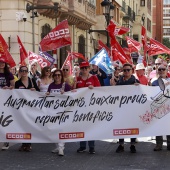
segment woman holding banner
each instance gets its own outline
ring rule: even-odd
[[[49,84],[53,83],[52,82],[51,71],[50,67],[44,67],[41,72],[41,74],[40,79],[37,80],[37,84],[40,90],[40,92],[47,92]]]
[[[3,89],[13,89],[14,85],[15,85],[14,76],[13,77],[12,73],[10,73],[9,68],[5,60],[6,59],[0,58],[0,88]],[[9,147],[9,143],[4,143],[1,149],[3,150],[7,150]]]
[[[79,88],[88,87],[89,89],[93,89],[93,87],[99,87],[100,85],[100,83],[96,75],[93,75],[89,73],[90,71],[90,66],[89,62],[85,61],[84,61],[80,63],[80,75],[81,76],[77,77],[77,81],[76,81],[74,86],[75,88]],[[80,148],[76,151],[79,153],[85,152],[86,150],[86,141],[82,141],[81,143],[80,141]],[[89,153],[91,154],[95,154],[95,152],[94,145],[95,141],[88,141],[89,149]]]
[[[136,79],[134,75],[133,77],[133,68],[131,64],[127,63],[123,65],[123,74],[116,83],[113,76],[111,80],[111,85],[134,85],[132,84],[136,85],[139,85],[140,81],[139,83],[139,80]],[[116,150],[117,153],[124,152],[124,139],[119,139],[119,145],[117,149]],[[136,142],[136,138],[131,138],[131,144],[130,149],[131,153],[136,153],[135,142]]]
[[[15,87],[15,89],[30,89],[32,91],[39,91],[39,89],[34,79],[29,78],[28,75],[28,67],[26,66],[21,66],[19,69],[20,78],[17,82],[16,80]],[[31,143],[22,143],[21,148],[20,146],[19,151],[25,151],[30,152],[32,150],[31,145]]]
[[[49,85],[47,95],[51,94],[49,93],[56,94],[63,94],[63,93],[71,90],[71,86],[64,82],[64,78],[63,74],[61,70],[58,69],[54,71],[52,76],[54,81],[55,82],[53,82]],[[64,156],[64,146],[65,144],[61,142],[57,144],[56,143],[56,147],[53,151],[52,149],[52,153],[57,153],[57,151],[59,156]]]

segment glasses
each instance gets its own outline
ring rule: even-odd
[[[47,73],[48,71],[48,73],[52,71],[48,70],[46,70]]]
[[[37,66],[35,65],[30,65],[33,66]]]
[[[63,69],[63,71],[68,71],[68,69]]]
[[[29,71],[27,70],[20,70],[21,73],[25,72],[26,73]]]
[[[165,71],[167,69],[163,68],[159,68],[158,71]]]
[[[87,71],[88,67],[82,67],[79,69],[83,70],[86,69]]]
[[[161,65],[161,63],[157,63],[154,65]]]
[[[132,69],[123,69],[123,72],[128,72]]]
[[[60,77],[62,75],[60,74],[54,74],[54,77]]]

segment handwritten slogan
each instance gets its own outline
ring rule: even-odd
[[[55,94],[46,95],[43,93],[22,89],[16,90],[4,90],[0,89],[1,96],[0,107],[0,129],[1,127],[0,136],[1,136],[0,141],[3,142],[17,142],[52,143],[61,141],[68,142],[90,140],[96,140],[133,137],[139,137],[169,134],[170,125],[168,120],[170,119],[170,108],[170,103],[169,99],[165,98],[160,91],[159,87],[149,87],[141,85],[137,86],[132,85],[130,86],[102,87],[97,87],[91,90],[87,88],[78,89],[76,92],[69,92],[62,94]]]

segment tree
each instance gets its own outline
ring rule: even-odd
[[[163,43],[166,47],[170,48],[170,42],[169,38],[163,38]]]

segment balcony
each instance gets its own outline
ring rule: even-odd
[[[127,5],[126,4],[125,11],[125,16],[124,14],[123,19],[127,21],[128,20],[132,21],[133,23],[135,20],[135,12]]]

